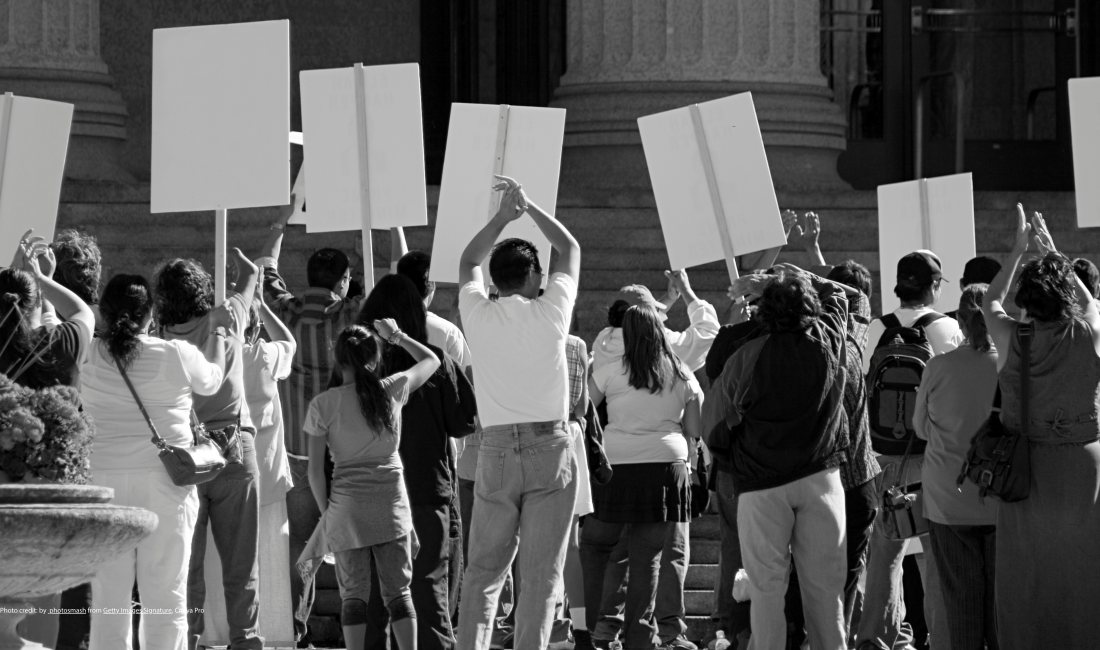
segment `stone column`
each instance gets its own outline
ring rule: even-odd
[[[118,164],[118,152],[126,136],[127,110],[121,96],[113,87],[114,81],[100,55],[99,0],[0,0],[0,91],[75,104],[66,169],[66,178],[77,180],[102,180],[134,182],[134,178]]]
[[[568,109],[562,169],[563,182],[574,188],[628,189],[650,186],[636,122],[637,117],[746,91],[752,92],[775,184],[782,189],[839,189],[848,187],[836,173],[836,158],[845,147],[845,117],[835,104],[819,65],[819,2],[815,0],[568,0],[567,67],[552,105]]]

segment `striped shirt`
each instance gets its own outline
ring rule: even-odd
[[[304,457],[308,455],[308,438],[302,428],[311,400],[325,391],[335,364],[333,351],[335,343],[341,331],[356,321],[362,299],[342,299],[330,290],[315,287],[307,288],[300,298],[289,292],[273,261],[267,257],[264,270],[265,291],[269,306],[287,326],[297,344],[288,380],[278,383],[283,415],[285,440],[287,453]]]
[[[566,356],[568,372],[569,404],[570,409],[569,414],[572,419],[574,409],[583,396],[588,374],[588,367],[587,348],[585,342],[580,338],[574,335],[569,335],[566,341]]]

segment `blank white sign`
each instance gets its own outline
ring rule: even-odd
[[[433,247],[430,280],[442,282],[458,282],[458,270],[461,254],[475,234],[483,228],[492,216],[489,212],[495,180],[493,176],[500,111],[500,106],[456,103],[452,105]],[[518,180],[530,200],[549,214],[555,214],[565,119],[564,109],[509,106],[502,174]],[[538,249],[543,268],[548,272],[551,246],[528,214],[505,227],[500,239],[516,237],[531,241]],[[486,273],[485,282],[491,281]]]
[[[363,67],[366,107],[368,174],[371,228],[380,229],[402,226],[421,226],[427,224],[423,134],[418,65],[412,63]],[[361,230],[360,171],[354,68],[301,71],[301,87],[304,154],[310,168],[308,215],[305,222],[309,232]]]
[[[153,107],[151,189],[152,213],[286,205],[290,194],[290,61],[289,20],[153,30]]]
[[[4,156],[3,176],[0,180],[0,247],[0,265],[8,264],[22,235],[33,227],[35,235],[44,237],[48,241],[53,240],[74,107],[70,104],[33,98],[13,96],[6,152]],[[0,120],[4,119],[4,102],[0,98]]]
[[[945,282],[941,283],[941,294],[936,307],[941,313],[957,309],[961,295],[959,281],[963,275],[965,264],[976,255],[972,175],[967,173],[925,179],[930,241],[925,244],[923,235],[920,180],[878,186],[878,213],[881,286],[877,288],[881,297],[882,313],[890,313],[901,304],[895,294],[897,262],[907,254],[923,249],[931,250],[940,259]]]
[[[1070,79],[1068,87],[1070,109],[1072,142],[1078,227],[1100,227],[1100,158],[1097,154],[1100,150],[1100,77]]]
[[[736,256],[786,244],[786,238],[754,107],[750,93],[743,93],[698,105],[724,215]],[[638,123],[671,265],[675,270],[725,259],[724,253],[699,146],[689,106],[675,110],[639,118]]]

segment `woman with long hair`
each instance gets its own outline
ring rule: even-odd
[[[119,274],[112,278],[105,288],[99,308],[104,327],[102,338],[96,339],[83,370],[81,392],[85,409],[98,425],[90,462],[94,483],[115,489],[114,504],[145,508],[157,514],[159,521],[156,530],[133,550],[108,565],[99,568],[92,583],[91,650],[113,650],[130,646],[132,616],[102,613],[112,609],[129,610],[133,585],[137,581],[143,607],[159,613],[142,616],[143,648],[185,650],[188,641],[187,608],[188,565],[199,505],[195,486],[175,486],[159,459],[159,450],[151,441],[151,431],[126,381],[128,377],[160,437],[172,446],[190,446],[194,438],[189,424],[193,395],[211,395],[223,384],[224,351],[217,336],[209,337],[206,351],[184,341],[169,341],[148,336],[153,300],[149,284],[143,276]]]
[[[453,439],[473,433],[475,429],[476,403],[472,386],[455,361],[440,349],[427,343],[426,314],[424,302],[412,281],[401,275],[391,274],[381,278],[366,299],[358,316],[359,323],[365,326],[380,320],[391,319],[413,340],[429,349],[440,361],[440,366],[419,389],[411,391],[401,411],[401,436],[399,449],[414,527],[420,546],[412,566],[411,596],[416,613],[418,646],[423,650],[450,648],[455,644],[450,612],[451,576],[461,574],[450,569],[463,558],[452,553],[454,548],[450,542],[452,507],[456,507],[457,484],[452,483],[456,461]],[[368,610],[367,646],[385,645],[387,613],[379,590],[372,589]],[[385,346],[381,359],[381,372],[391,374],[410,370],[418,361],[401,346]]]
[[[923,373],[913,417],[915,433],[927,442],[921,473],[924,501],[924,514],[930,525],[929,536],[944,600],[947,628],[952,650],[997,650],[993,592],[997,507],[994,499],[979,500],[976,486],[968,482],[957,488],[956,480],[973,436],[993,411],[997,386],[997,354],[981,311],[989,285],[973,284],[964,289],[956,314],[966,343],[951,352],[931,358]]]
[[[648,648],[660,645],[657,626],[648,611],[656,593],[661,554],[671,527],[690,520],[690,476],[687,438],[698,438],[701,431],[701,390],[694,377],[671,351],[659,314],[648,306],[633,306],[626,310],[622,320],[623,354],[598,367],[589,378],[589,392],[595,405],[607,400],[608,424],[603,434],[608,458],[614,471],[608,484],[593,486],[594,512],[586,517],[580,535],[580,552],[585,578],[585,593],[587,628],[594,631],[603,591],[605,573],[611,551],[623,535],[628,536],[629,578],[624,616],[625,648]]]
[[[1027,438],[1030,455],[1030,492],[1023,501],[998,504],[995,593],[998,638],[1001,650],[1091,647],[1095,642],[1093,603],[1100,600],[1100,471],[1100,311],[1089,290],[1075,274],[1071,260],[1057,252],[1042,217],[1037,212],[1029,225],[1023,207],[1019,206],[1015,245],[1004,267],[991,284],[981,310],[997,351],[1003,423],[1008,432],[1023,432],[1020,417],[1022,350],[1019,334],[1023,323],[1030,321],[1030,335]],[[1003,306],[1018,268],[1015,303],[1027,315],[1024,322],[1009,316]],[[1032,239],[1041,256],[1020,265]]]
[[[0,374],[28,388],[37,389],[59,385],[78,387],[80,367],[91,339],[95,320],[93,312],[84,301],[52,279],[56,263],[54,255],[40,237],[31,237],[29,231],[20,242],[11,266],[0,271]],[[65,321],[50,331],[42,326],[43,314],[55,311]]]
[[[324,554],[334,552],[342,605],[341,621],[348,650],[364,649],[373,560],[381,594],[401,650],[416,650],[417,638],[416,617],[410,590],[414,541],[412,515],[398,451],[402,429],[402,408],[411,394],[429,380],[441,364],[432,351],[403,332],[392,319],[376,320],[373,332],[360,325],[349,326],[338,337],[334,355],[344,384],[326,391],[312,400],[302,429],[310,436],[308,472],[312,491],[323,516],[302,556],[303,573],[315,573]],[[411,368],[387,375],[381,368],[384,341],[403,348],[416,362]],[[326,446],[335,465],[330,493],[326,494],[324,462]]]

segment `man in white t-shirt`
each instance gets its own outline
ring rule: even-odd
[[[902,561],[909,541],[889,541],[876,527],[869,541],[864,608],[856,638],[856,646],[903,647],[911,641],[911,628],[902,621],[904,613],[901,595]],[[897,267],[897,284],[893,291],[902,303],[893,313],[901,326],[910,326],[924,318],[924,331],[935,354],[940,355],[952,351],[962,343],[964,338],[957,321],[936,311],[934,307],[940,296],[942,269],[939,258],[931,251],[919,250],[900,258]],[[944,605],[937,575],[930,553],[924,553],[927,569],[922,571],[925,593],[925,608],[932,648],[947,645]],[[886,477],[896,476],[903,458],[897,450],[885,448],[873,437],[872,446],[882,471],[877,478],[880,487],[875,491],[880,495],[885,488],[882,484]],[[869,327],[867,348],[863,358],[863,373],[868,374],[874,351],[887,328],[881,319],[875,319]],[[908,482],[920,482],[921,454],[907,464]],[[922,542],[927,545],[927,537],[922,537]]]
[[[458,647],[468,650],[489,650],[500,587],[518,551],[520,572],[525,586],[516,614],[515,648],[547,648],[574,507],[577,463],[567,423],[569,406],[566,341],[576,296],[580,265],[580,246],[562,224],[529,201],[516,181],[499,176],[501,183],[495,188],[504,192],[498,212],[467,246],[460,260],[460,312],[469,347],[478,360],[474,367],[475,389],[482,432],[476,475],[467,567],[463,582]],[[496,243],[506,225],[527,213],[558,253],[543,295],[538,295],[544,276],[534,244],[521,239],[508,239]],[[500,298],[490,301],[480,266],[491,250],[489,272]]]

